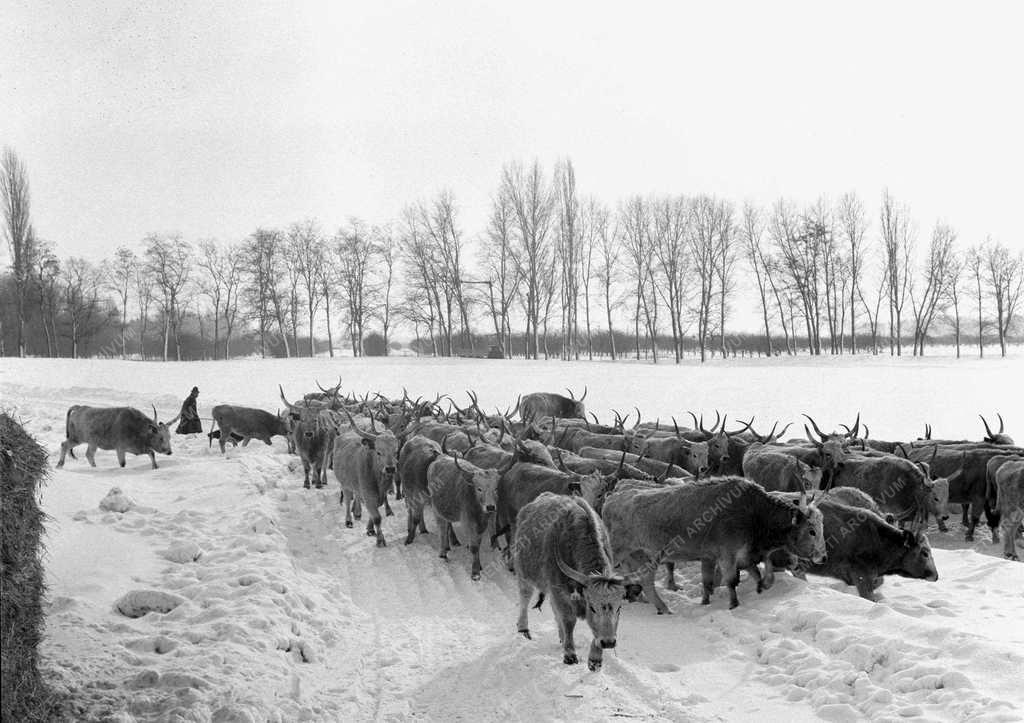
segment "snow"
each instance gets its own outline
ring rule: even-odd
[[[404,503],[384,523],[389,546],[377,549],[360,527],[345,529],[333,478],[326,490],[303,490],[301,466],[278,438],[271,448],[257,442],[222,455],[201,436],[173,439],[174,456],[158,456],[155,471],[143,455],[118,468],[114,453],[99,451],[95,470],[80,456],[54,472],[41,496],[51,519],[47,542],[48,609],[43,658],[60,683],[73,689],[89,718],[129,720],[604,720],[615,717],[679,720],[840,720],[916,718],[935,720],[1020,720],[1024,709],[1024,565],[1003,560],[984,529],[975,543],[965,543],[959,524],[949,533],[929,532],[939,573],[937,583],[887,577],[879,604],[867,602],[841,582],[812,576],[807,583],[785,575],[760,596],[746,580],[740,586],[741,607],[729,612],[722,590],[707,608],[699,605],[699,568],[679,566],[679,592],[661,591],[674,615],[658,616],[649,604],[624,606],[617,650],[607,652],[601,673],[563,664],[550,610],[531,611],[532,642],[516,635],[517,600],[514,579],[486,548],[482,581],[470,581],[468,549],[456,548],[447,564],[437,557],[436,523],[411,546],[404,546]],[[590,388],[586,405],[602,417],[639,406],[646,418],[727,411],[732,419],[756,414],[758,430],[811,413],[824,429],[851,422],[859,410],[875,438],[913,438],[930,422],[937,436],[979,438],[979,414],[1003,413],[1009,433],[1024,437],[1023,361],[884,358],[716,361],[705,366],[419,359],[317,359],[186,363],[2,359],[0,363],[0,408],[14,411],[47,446],[55,463],[68,405],[127,404],[172,418],[192,385],[199,385],[201,416],[217,403],[238,402],[276,410],[279,381],[290,398],[343,376],[343,389],[429,396],[445,392],[468,404],[463,390],[475,389],[485,408],[512,406],[519,391]],[[577,647],[590,643],[583,623],[577,627]],[[148,606],[164,611],[126,617]]]

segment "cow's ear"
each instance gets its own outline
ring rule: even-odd
[[[155,433],[159,433],[159,429],[157,425],[151,424],[150,425],[151,432]]]

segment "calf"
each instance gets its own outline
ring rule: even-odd
[[[517,515],[516,534],[513,544],[513,558],[519,590],[520,610],[517,624],[519,633],[530,640],[528,609],[535,590],[539,593],[537,607],[548,597],[557,623],[565,664],[578,664],[574,640],[574,629],[577,619],[585,619],[594,636],[589,650],[588,667],[592,672],[601,668],[604,649],[615,648],[617,643],[617,628],[624,591],[623,579],[615,574],[608,533],[593,508],[582,499],[545,492],[522,508]]]

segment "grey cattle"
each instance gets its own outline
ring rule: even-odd
[[[309,399],[292,405],[284,396],[283,389],[279,384],[280,395],[291,419],[291,437],[294,447],[302,462],[304,471],[304,488],[310,488],[310,473],[313,472],[313,485],[318,488],[326,486],[326,474],[332,442],[336,433],[336,422],[333,417],[333,413],[321,403]]]
[[[944,484],[937,486],[922,467],[909,460],[894,456],[879,457],[849,457],[838,470],[834,478],[834,485],[852,487],[862,490],[874,499],[884,512],[892,514],[897,522],[910,523],[919,528],[923,526],[929,515],[942,516],[943,494],[948,500],[948,486]]]
[[[154,405],[152,420],[135,408],[127,407],[94,407],[75,405],[68,409],[66,417],[66,438],[61,445],[61,454],[56,467],[63,468],[66,453],[75,458],[74,447],[84,443],[88,445],[85,455],[90,465],[95,467],[95,450],[115,450],[119,466],[124,467],[126,463],[125,453],[137,455],[146,454],[150,457],[153,470],[158,468],[155,458],[155,452],[172,455],[169,427],[177,418],[166,424],[158,421],[158,415]]]
[[[242,439],[243,445],[247,444],[250,439],[257,439],[270,446],[272,436],[289,436],[290,426],[283,417],[259,409],[236,405],[223,404],[212,407],[213,428],[209,434],[211,444],[217,427],[219,427],[219,447],[221,452],[225,453],[225,444],[229,440],[236,445],[233,435]]]
[[[415,539],[417,531],[427,533],[423,517],[423,510],[430,500],[427,477],[428,466],[443,453],[439,444],[428,438],[421,435],[413,435],[401,448],[398,459],[398,476],[402,481],[407,512],[407,536],[404,544],[411,544]]]
[[[459,523],[463,536],[468,538],[472,558],[471,577],[475,580],[479,579],[481,571],[479,552],[480,541],[495,511],[499,472],[493,469],[485,470],[448,455],[442,455],[429,464],[427,471],[428,491],[431,505],[442,527],[440,557],[446,559],[451,546],[451,533],[454,525]]]
[[[730,609],[740,605],[736,593],[740,569],[748,568],[771,550],[785,547],[798,556],[821,560],[825,552],[820,513],[815,508],[793,504],[771,495],[754,482],[738,477],[721,477],[654,489],[639,489],[613,493],[606,501],[602,513],[608,527],[616,561],[643,562],[636,574],[648,599],[652,601],[660,614],[668,612],[668,608],[658,595],[654,585],[654,574],[658,563],[700,560],[702,564],[703,604],[710,604],[717,565],[730,594]]]
[[[797,492],[814,489],[819,486],[822,474],[821,468],[812,467],[799,459],[773,447],[755,442],[749,445],[742,459],[743,475],[761,485],[768,491]]]
[[[623,579],[615,573],[607,531],[594,509],[582,499],[545,492],[518,512],[513,557],[520,597],[520,610],[517,623],[519,633],[531,640],[528,619],[528,609],[535,590],[539,593],[538,608],[547,597],[557,622],[564,664],[577,664],[578,658],[575,649],[574,630],[577,619],[585,619],[593,634],[588,657],[588,668],[593,671],[601,668],[604,649],[615,648],[617,643],[617,629],[624,592]]]
[[[352,504],[357,500],[369,513],[366,530],[367,536],[375,536],[377,547],[387,546],[381,527],[380,505],[384,505],[388,515],[392,514],[387,499],[387,494],[393,483],[397,464],[398,440],[389,429],[375,434],[359,429],[349,417],[352,430],[339,435],[334,444],[333,469],[341,487],[339,502],[346,507],[346,527],[352,527]]]
[[[1019,560],[1016,550],[1016,539],[1024,518],[1024,459],[1005,460],[993,473],[996,492],[995,507],[1001,514],[1001,529],[1004,547],[1004,555],[1007,559]]]
[[[541,419],[547,417],[570,418],[586,419],[584,402],[587,392],[586,387],[584,393],[577,401],[570,389],[568,397],[555,393],[541,392],[529,393],[521,397],[519,408],[521,419],[525,422]]]

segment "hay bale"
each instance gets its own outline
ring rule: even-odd
[[[0,680],[2,687],[0,718],[13,721],[41,720],[47,718],[53,703],[52,697],[43,684],[38,667],[38,647],[42,633],[44,581],[41,559],[44,516],[38,505],[37,492],[49,473],[46,451],[8,413],[0,413]]]

